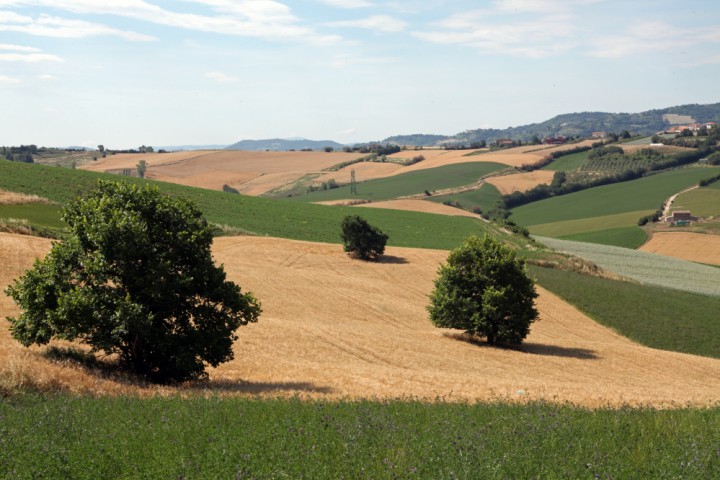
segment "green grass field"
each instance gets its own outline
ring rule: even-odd
[[[291,200],[306,202],[314,202],[345,199],[361,199],[379,201],[393,199],[398,197],[419,194],[423,194],[425,190],[432,191],[463,186],[471,184],[489,173],[507,168],[507,166],[491,162],[468,162],[429,169],[419,170],[390,177],[365,181],[358,177],[357,192],[356,196],[350,193],[350,184],[332,190],[318,191],[298,196],[292,197]]]
[[[454,203],[457,202],[461,204],[462,208],[471,211],[479,209],[486,213],[496,207],[502,196],[495,186],[485,182],[480,189],[449,195],[432,196],[427,198],[427,200],[439,203],[443,203],[449,201]]]
[[[690,210],[694,216],[704,217],[720,216],[720,188],[713,188],[717,183],[710,186],[696,189],[679,195],[673,204],[673,210]]]
[[[47,227],[58,228],[62,228],[66,226],[60,219],[60,206],[41,203],[29,203],[31,204],[9,205],[0,205],[0,220],[5,219],[24,219],[32,224]]]
[[[532,225],[529,229],[533,234],[554,237],[559,237],[584,233],[604,231],[609,229],[622,228],[632,226],[636,226],[639,218],[652,213],[656,210],[641,210],[631,212],[602,216],[568,220],[536,225]]]
[[[637,249],[647,241],[648,237],[644,230],[636,226],[631,226],[598,231],[586,232],[562,236],[558,237],[561,239],[623,247],[633,249]]]
[[[148,180],[46,166],[0,161],[0,188],[23,193],[33,193],[62,204],[91,189],[100,178],[118,181],[155,184],[165,193],[189,199],[196,203],[210,222],[237,228],[256,235],[340,244],[340,222],[345,215],[361,215],[390,236],[389,245],[426,248],[450,249],[458,246],[465,237],[474,234],[482,234],[487,227],[478,219],[380,209],[365,209],[360,212],[354,207],[332,207],[244,196]]]
[[[589,161],[589,154],[593,151],[589,150],[584,152],[580,152],[563,156],[559,158],[542,168],[542,170],[561,171],[568,172],[577,170]]]
[[[720,167],[688,167],[646,177],[636,180],[597,187],[566,195],[558,196],[532,203],[513,209],[511,219],[517,224],[528,227],[542,224],[646,210],[656,211],[668,197],[696,183],[700,180],[720,173]]]
[[[201,479],[300,479],[464,479],[673,478],[706,479],[720,477],[720,409],[663,410],[644,409],[594,410],[544,404],[428,404],[416,402],[302,402],[295,400],[261,400],[230,398],[107,398],[23,396],[0,403],[1,428],[0,477],[10,479],[60,478],[85,479],[152,478]]]
[[[600,323],[612,328],[627,337],[641,344],[655,348],[711,357],[720,358],[720,323],[717,316],[718,298],[655,286],[605,279],[560,270],[530,266],[529,270],[542,286],[574,305]]]

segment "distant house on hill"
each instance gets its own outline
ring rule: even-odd
[[[498,146],[512,146],[513,144],[513,140],[511,139],[499,139],[495,141],[495,145]]]
[[[564,144],[567,142],[567,138],[561,135],[558,136],[550,137],[545,138],[544,143],[546,144],[553,145],[557,145]]]
[[[606,132],[592,132],[591,137],[597,139],[602,139],[606,138],[607,134]]]
[[[690,211],[686,210],[679,211],[674,211],[671,215],[664,218],[663,221],[669,224],[673,225],[677,225],[688,224],[691,222],[697,222],[699,217],[692,216]]]

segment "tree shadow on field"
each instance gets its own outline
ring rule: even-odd
[[[600,358],[594,350],[582,348],[568,348],[555,345],[550,345],[531,342],[526,342],[515,349],[523,352],[537,355],[550,356],[579,359],[584,360],[594,360]]]
[[[497,345],[493,347],[487,343],[483,338],[469,335],[464,333],[445,333],[444,336],[480,347],[497,348],[516,351],[536,355],[561,357],[566,358],[572,358],[584,360],[594,360],[600,358],[594,350],[579,348],[570,348],[533,342],[525,342],[520,345]]]
[[[210,380],[193,383],[190,387],[206,390],[212,390],[222,392],[242,393],[253,394],[260,394],[277,392],[312,393],[331,394],[334,390],[329,387],[318,386],[310,382],[258,382],[248,381],[214,380]]]
[[[378,263],[385,264],[407,264],[410,262],[406,258],[390,255],[383,255],[378,258]]]

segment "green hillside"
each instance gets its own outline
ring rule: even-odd
[[[151,183],[157,185],[163,192],[188,199],[196,203],[210,222],[235,228],[256,235],[340,244],[340,222],[346,214],[360,214],[390,236],[389,245],[427,248],[450,249],[456,247],[466,236],[482,233],[486,228],[483,222],[470,218],[380,209],[365,209],[361,211],[350,207],[333,207],[245,196],[148,180],[62,168],[5,161],[0,161],[0,189],[39,195],[62,204],[92,188],[100,178],[135,183]]]
[[[632,181],[602,186],[566,195],[554,197],[522,206],[512,210],[511,219],[518,224],[528,227],[570,220],[591,218],[637,211],[656,211],[669,196],[697,183],[700,179],[709,177],[720,173],[720,167],[688,167],[645,177]]]
[[[492,172],[507,169],[507,165],[490,162],[469,162],[428,169],[418,170],[389,177],[361,182],[357,183],[357,194],[351,194],[349,184],[335,189],[313,192],[290,198],[293,200],[307,202],[315,202],[346,199],[360,199],[376,201],[388,200],[404,196],[422,194],[426,191],[432,192],[436,190],[459,187],[471,184],[480,178]]]

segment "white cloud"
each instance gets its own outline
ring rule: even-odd
[[[7,44],[0,44],[0,51],[5,51],[28,52],[33,52],[31,53],[41,52],[41,50],[37,48],[33,47],[19,45]]]
[[[655,52],[664,52],[668,54],[686,51],[691,47],[698,46],[704,44],[720,42],[720,37],[715,29],[681,29],[663,22],[643,22],[632,26],[625,34],[612,36],[595,38],[591,43],[592,47],[589,55],[604,58],[617,58],[640,54]]]
[[[1,75],[0,76],[0,85],[15,85],[21,83],[19,79],[12,77]]]
[[[337,137],[345,137],[353,135],[357,133],[357,129],[352,127],[347,129],[346,129],[336,132]]]
[[[235,82],[238,80],[237,78],[218,71],[211,72],[205,73],[205,77],[220,83],[228,83]]]
[[[377,15],[362,19],[331,22],[327,23],[328,26],[339,27],[348,27],[361,28],[384,32],[397,32],[405,30],[407,23],[405,22],[386,15]]]
[[[16,15],[5,15],[12,12],[0,12],[0,31],[7,31],[24,33],[32,35],[60,38],[81,38],[93,36],[115,36],[134,41],[144,41],[153,40],[153,37],[133,32],[116,29],[100,24],[77,20],[71,20],[43,14],[36,18]]]
[[[40,53],[17,53],[0,53],[0,61],[13,62],[33,63],[46,62],[61,62],[63,61],[59,56],[50,54]]]
[[[275,40],[299,40],[314,44],[326,44],[337,43],[340,39],[337,35],[329,36],[316,33],[313,29],[300,25],[299,19],[293,15],[289,7],[282,3],[271,0],[183,0],[186,2],[204,5],[215,11],[216,15],[205,15],[186,13],[168,10],[142,0],[28,0],[0,0],[0,6],[37,6],[63,10],[80,14],[114,15],[177,28],[230,35],[247,36]],[[81,28],[94,34],[114,35],[130,40],[148,40],[152,38],[142,34],[117,30],[98,25],[93,31],[89,24],[84,25],[76,24],[73,29]],[[0,25],[7,31],[9,23],[27,24],[29,20],[8,15],[5,22],[0,11]],[[69,32],[35,28],[35,34],[45,34],[59,37],[61,33],[69,37]]]
[[[374,4],[365,0],[318,0],[322,3],[335,7],[349,9],[361,8],[370,7]]]
[[[387,64],[391,63],[395,60],[390,57],[365,57],[348,54],[338,54],[333,56],[328,65],[334,68],[342,68],[354,65],[368,65]]]
[[[55,76],[50,74],[42,74],[37,76],[37,79],[44,81],[53,81],[58,79],[59,78]]]

